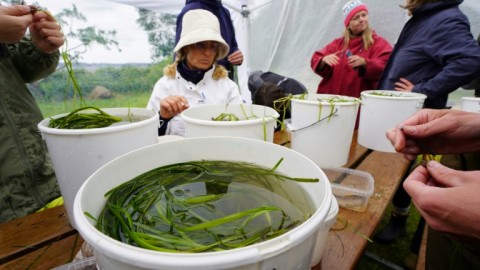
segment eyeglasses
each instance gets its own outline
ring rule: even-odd
[[[217,53],[219,50],[220,45],[216,42],[198,42],[191,45],[195,48],[195,49],[201,51],[203,54],[207,50],[214,51],[212,52]]]

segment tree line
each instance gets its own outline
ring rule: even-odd
[[[99,68],[93,71],[83,68],[74,68],[74,75],[81,89],[83,95],[87,96],[91,90],[98,86],[102,86],[108,89],[114,93],[125,94],[141,92],[148,93],[152,91],[154,85],[163,75],[163,68],[173,60],[170,57],[160,62],[149,65],[145,67],[130,65],[126,65],[119,67],[107,67]],[[29,85],[29,89],[37,100],[48,101],[61,101],[73,98],[74,94],[69,75],[65,68],[61,68],[43,80]]]

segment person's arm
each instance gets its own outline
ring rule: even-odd
[[[237,50],[231,54],[227,56],[227,60],[233,65],[240,65],[242,64],[244,59],[243,54],[240,50]]]
[[[426,167],[422,166],[418,166],[407,178],[403,184],[404,188],[411,197],[417,209],[425,219],[429,226],[435,230],[449,234],[462,241],[471,242],[480,241],[480,212],[480,180],[480,171],[457,171],[446,167],[435,161],[430,161]]]
[[[384,70],[386,64],[389,58],[392,51],[392,46],[388,42],[388,41],[382,38],[377,37],[374,44],[372,45],[371,52],[368,57],[365,58],[366,63],[365,68],[365,72],[364,77],[368,80],[375,80],[375,81],[379,80]]]
[[[165,78],[161,78],[155,85],[150,98],[147,104],[147,108],[157,112],[159,116],[160,126],[158,130],[158,135],[160,136],[165,135],[167,130],[169,121],[175,116],[180,113],[188,107],[188,102],[185,97],[181,96],[173,96],[168,94],[167,88],[165,88]]]
[[[337,50],[338,39],[333,41],[326,46],[320,50],[314,52],[311,59],[311,67],[314,72],[324,78],[331,76],[332,71],[331,67],[339,63],[339,57],[335,54],[337,53],[336,48]]]
[[[397,152],[403,153],[407,159],[414,160],[417,155],[422,153],[431,154],[445,154],[466,153],[480,150],[480,114],[455,110],[443,110],[423,109],[388,131],[386,135],[391,142]]]
[[[55,18],[48,13],[44,11],[38,11],[34,13],[33,19],[33,23],[29,27],[30,34],[33,42],[37,50],[41,52],[46,54],[50,54],[55,52],[64,44],[65,40],[61,27],[57,22]]]
[[[50,54],[43,53],[37,50],[30,37],[26,37],[16,44],[11,44],[7,46],[10,53],[13,64],[26,83],[30,83],[46,77],[55,71],[59,61],[60,53],[58,50]]]
[[[433,97],[446,95],[480,76],[480,48],[477,43],[473,38],[470,31],[469,23],[458,16],[452,16],[443,20],[436,25],[435,30],[429,38],[427,43],[425,43],[423,48],[425,53],[442,68],[435,76],[427,81],[416,83],[412,92],[424,93],[429,97]]]
[[[0,43],[15,43],[22,39],[25,34],[26,30],[33,20],[33,17],[30,13],[30,7],[25,5],[14,5],[10,6],[0,6]]]
[[[59,56],[58,48],[63,45],[64,41],[63,34],[60,27],[52,17],[44,12],[37,12],[32,15],[30,6],[15,5],[6,7],[0,6],[0,25],[2,25],[0,32],[0,41],[8,43],[7,47],[11,60],[19,74],[26,83],[30,83],[45,77],[54,72],[58,64]],[[24,37],[27,28],[29,28],[31,37]]]

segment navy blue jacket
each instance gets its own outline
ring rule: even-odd
[[[218,19],[220,24],[220,28],[222,37],[230,47],[229,55],[234,52],[238,50],[237,42],[235,36],[235,32],[230,13],[222,4],[221,1],[215,0],[186,0],[186,4],[180,13],[177,17],[176,26],[176,31],[175,44],[177,44],[181,36],[182,24],[183,17],[185,13],[191,10],[198,9],[203,9],[212,12]],[[219,60],[218,63],[226,67],[229,71],[233,70],[231,65],[226,58]]]
[[[403,28],[378,85],[378,89],[391,90],[395,88],[394,83],[398,82],[400,78],[405,78],[414,84],[413,92],[422,93],[428,96],[423,107],[428,108],[445,108],[449,93],[456,90],[461,86],[480,76],[480,47],[471,34],[469,21],[465,15],[460,11],[459,6],[464,0],[444,0],[438,2],[428,3],[412,12],[412,16]]]

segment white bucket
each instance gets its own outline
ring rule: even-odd
[[[278,112],[271,108],[266,106],[250,104],[220,104],[216,105],[203,105],[190,108],[182,112],[181,116],[185,123],[185,137],[229,136],[236,137],[241,137],[255,139],[273,142],[274,133],[277,122],[276,120],[279,116]],[[212,119],[223,113],[234,114],[241,120],[237,121],[213,121]],[[246,119],[246,117],[251,117],[254,116],[256,117],[251,119]]]
[[[314,161],[319,167],[338,167],[344,165],[348,160],[351,143],[359,106],[360,100],[354,97],[320,94],[307,94],[304,99],[298,99],[298,95],[291,99],[291,124],[287,126],[291,133],[291,149],[299,152],[305,155]],[[340,101],[327,102],[335,97],[346,101]]]
[[[311,263],[311,266],[317,266],[321,261],[326,245],[325,245],[331,226],[336,222],[339,209],[338,203],[335,197],[332,195],[332,201],[328,215],[326,219],[322,224],[318,232],[317,233],[317,237],[315,246]]]
[[[480,98],[478,97],[462,97],[461,100],[461,110],[464,111],[471,112],[480,113]]]
[[[114,116],[121,116],[125,117],[129,114],[135,117],[140,117],[146,119],[141,121],[101,128],[89,129],[60,129],[48,127],[50,118],[45,119],[37,125],[40,130],[45,141],[52,160],[57,179],[71,225],[76,228],[73,218],[73,204],[76,193],[85,180],[96,170],[106,163],[119,156],[135,149],[153,144],[157,142],[159,122],[158,114],[151,110],[143,108],[112,108],[108,109],[101,109]],[[66,115],[63,114],[51,117],[56,118]]]
[[[367,148],[379,151],[388,152],[396,152],[390,141],[386,137],[387,130],[395,127],[396,125],[423,108],[424,101],[427,97],[423,94],[407,92],[380,90],[370,90],[361,92],[361,103],[358,138],[358,143]]]
[[[253,139],[226,137],[205,137],[203,138],[190,138],[153,145],[126,154],[106,164],[87,179],[78,192],[74,205],[74,216],[77,228],[83,239],[93,247],[100,269],[113,269],[117,270],[132,269],[151,269],[202,270],[225,269],[258,270],[287,269],[310,269],[313,251],[317,234],[329,213],[333,197],[328,179],[320,168],[306,157],[290,149],[275,144]],[[161,166],[182,162],[204,160],[218,160],[251,162],[259,166],[270,168],[276,164],[280,158],[284,159],[276,170],[280,173],[296,177],[319,178],[319,183],[297,183],[304,190],[316,209],[312,216],[303,223],[282,235],[266,241],[248,246],[224,251],[197,253],[169,253],[149,250],[123,243],[105,235],[95,228],[95,222],[85,215],[85,211],[97,218],[106,203],[104,194],[111,189],[145,172]],[[295,197],[302,194],[290,194]]]

